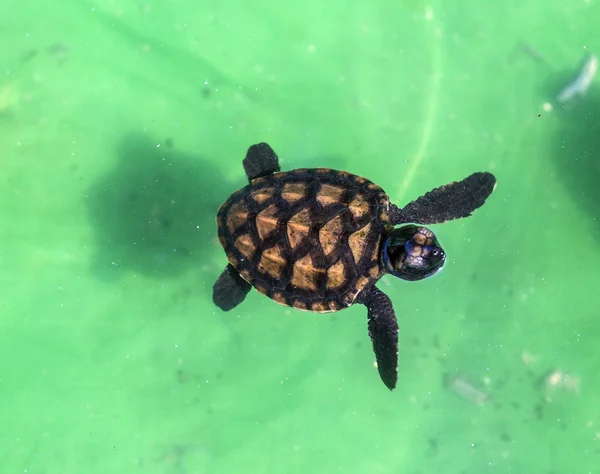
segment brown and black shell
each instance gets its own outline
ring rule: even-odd
[[[304,310],[319,312],[337,311],[351,305],[360,291],[383,275],[379,260],[380,247],[384,236],[389,230],[389,198],[381,188],[367,179],[345,172],[322,168],[280,172],[253,180],[250,184],[234,193],[220,208],[217,217],[219,239],[231,263],[245,280],[278,303]]]

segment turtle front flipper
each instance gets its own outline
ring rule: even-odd
[[[243,165],[249,182],[260,177],[269,175],[274,173],[280,171],[280,167],[278,158],[274,151],[268,144],[263,142],[249,147],[245,158],[243,161]]]
[[[393,226],[404,223],[434,224],[470,216],[473,211],[482,206],[494,189],[496,184],[496,180],[493,174],[486,172],[477,172],[460,181],[450,183],[432,190],[400,209],[394,205],[390,205],[390,219]]]
[[[369,335],[372,341],[374,351],[380,376],[385,385],[391,390],[395,388],[397,381],[398,355],[398,336],[399,330],[394,310],[391,301],[387,295],[381,291],[374,285],[368,289],[359,294],[357,301],[367,307],[368,311],[368,325]]]
[[[229,263],[213,286],[213,300],[214,304],[224,311],[230,311],[238,305],[242,303],[252,286],[241,277],[235,268]]]

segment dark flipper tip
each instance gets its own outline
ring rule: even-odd
[[[367,306],[368,312],[368,325],[369,335],[372,341],[374,353],[376,357],[378,372],[384,384],[392,391],[396,387],[398,374],[397,370],[398,366],[398,334],[399,330],[393,307],[389,297],[374,286],[372,287],[359,297],[359,301]]]
[[[492,173],[486,172],[476,172],[464,179],[463,182],[471,190],[473,198],[473,202],[475,206],[473,210],[481,206],[494,190],[497,183],[496,178]]]
[[[229,264],[218,278],[213,287],[213,303],[222,310],[226,312],[231,310],[241,303],[251,289],[251,285],[242,278],[232,265]]]
[[[251,181],[254,179],[271,174],[280,170],[279,160],[272,148],[266,143],[263,142],[249,147],[245,159],[243,160],[243,164],[248,180]]]

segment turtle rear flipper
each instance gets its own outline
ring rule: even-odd
[[[249,147],[245,158],[243,161],[243,165],[249,182],[260,177],[269,175],[274,173],[280,171],[280,167],[278,158],[276,154],[268,144],[263,142]]]
[[[368,325],[369,335],[372,341],[374,351],[376,358],[378,371],[382,380],[387,387],[392,391],[395,387],[397,382],[398,354],[398,334],[399,330],[394,310],[391,301],[388,296],[374,285],[358,295],[358,302],[364,304],[368,310]]]
[[[434,224],[470,216],[472,212],[481,206],[493,191],[496,184],[496,180],[493,174],[486,172],[477,172],[458,182],[453,182],[443,186],[436,188],[400,209],[393,205],[390,206],[390,219],[393,226],[403,223]]]
[[[238,305],[242,303],[252,286],[243,279],[231,264],[228,264],[213,286],[213,300],[214,304],[224,311],[230,311]]]

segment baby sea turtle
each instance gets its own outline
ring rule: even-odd
[[[303,169],[281,172],[277,156],[268,144],[260,143],[249,148],[243,163],[249,184],[231,195],[218,211],[217,219],[219,239],[230,262],[213,286],[213,302],[227,312],[242,302],[252,286],[278,303],[306,311],[321,312],[339,311],[356,303],[366,305],[368,312],[368,329],[381,378],[388,389],[394,389],[397,382],[398,348],[398,326],[391,300],[375,284],[386,273],[411,281],[423,279],[432,275],[443,267],[445,254],[432,231],[422,226],[465,217],[481,206],[494,189],[496,181],[491,173],[477,172],[459,182],[453,182],[435,189],[402,208],[390,203],[387,195],[379,186],[364,178],[346,172],[323,168]],[[410,224],[395,229],[398,224]]]

